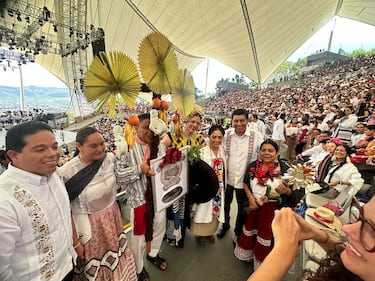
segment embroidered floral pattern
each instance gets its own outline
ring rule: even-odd
[[[221,200],[222,202],[221,194],[224,188],[224,162],[222,158],[217,158],[212,161],[212,167],[215,172],[218,179],[219,184],[219,188],[217,194],[214,196],[213,201],[213,215],[219,217],[220,213],[220,209],[222,204]]]
[[[262,169],[262,162],[258,160],[256,162],[256,166],[250,168],[249,175],[250,179],[252,180],[256,179],[257,183],[262,186],[266,187],[266,192],[265,194],[268,199],[275,199],[279,201],[280,204],[281,202],[280,194],[274,189],[276,188],[272,186],[272,182],[276,179],[280,177],[280,173],[278,169],[279,163],[277,163],[277,162],[272,165],[267,166],[266,169]]]
[[[44,280],[48,280],[52,277],[55,272],[54,255],[53,247],[50,238],[50,233],[47,220],[42,209],[31,193],[29,193],[25,190],[19,187],[16,187],[14,193],[14,197],[26,210],[31,220],[31,225],[35,239],[37,254],[38,252],[38,259],[41,266],[40,273],[43,279]]]
[[[278,163],[275,163],[272,165],[267,166],[265,170],[262,169],[262,162],[258,160],[256,162],[256,167],[254,167],[250,168],[249,175],[251,179],[257,178],[259,184],[264,186],[268,179],[272,179],[270,180],[272,181],[274,177],[278,177],[280,173],[276,173],[275,169],[278,165]]]

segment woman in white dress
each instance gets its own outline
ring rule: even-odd
[[[195,203],[192,208],[191,233],[196,236],[197,243],[201,246],[205,246],[207,241],[213,244],[214,240],[214,234],[217,230],[219,223],[224,223],[224,198],[225,176],[225,165],[226,159],[222,145],[222,141],[225,133],[224,129],[218,125],[214,125],[208,130],[209,140],[209,144],[201,149],[201,160],[205,161],[215,172],[219,183],[219,189],[216,195],[210,201],[203,203]]]

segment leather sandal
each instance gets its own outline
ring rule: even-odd
[[[199,246],[203,247],[207,246],[206,245],[205,237],[201,236],[196,236],[195,239],[196,237],[196,241]]]
[[[156,257],[152,257],[147,254],[147,260],[149,261],[159,269],[159,270],[164,271],[167,269],[168,265],[167,261],[163,258],[158,255]]]
[[[150,281],[149,276],[149,274],[145,269],[144,267],[141,272],[138,274],[137,275],[138,281]]]

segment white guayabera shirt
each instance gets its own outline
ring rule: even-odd
[[[72,233],[69,200],[64,184],[55,172],[47,177],[40,176],[18,169],[10,164],[7,170],[0,177],[0,280],[17,280],[21,281],[46,280],[62,280],[72,269],[72,261],[77,257],[72,245]]]

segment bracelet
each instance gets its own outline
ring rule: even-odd
[[[73,245],[74,250],[75,249],[81,244],[79,240],[76,244],[77,245]]]

